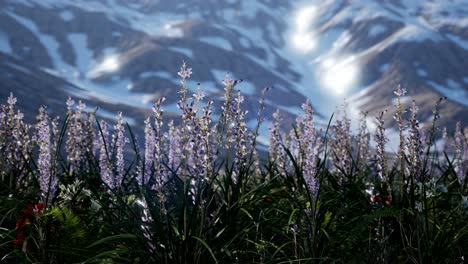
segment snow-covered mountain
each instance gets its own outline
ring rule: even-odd
[[[456,119],[468,121],[468,0],[462,0],[332,0],[310,1],[254,0],[188,0],[182,1],[152,0],[0,0],[0,98],[5,98],[12,91],[19,97],[23,107],[34,114],[39,104],[46,104],[59,113],[67,96],[84,99],[90,108],[101,107],[98,113],[104,118],[110,118],[116,110],[123,110],[130,124],[140,122],[151,110],[151,104],[157,96],[167,96],[164,110],[176,113],[177,92],[180,84],[176,73],[184,59],[194,71],[189,86],[194,90],[198,81],[209,96],[221,99],[223,88],[221,82],[227,71],[244,80],[238,87],[246,97],[245,106],[250,109],[250,119],[254,119],[255,105],[261,91],[266,86],[273,86],[267,101],[272,111],[278,108],[291,117],[300,111],[300,106],[308,97],[324,120],[346,96],[356,112],[363,110],[373,112],[384,108],[393,109],[393,90],[401,83],[420,105],[422,120],[426,120],[432,112],[432,106],[438,97],[445,96],[449,99],[442,107],[443,125],[451,125]]]

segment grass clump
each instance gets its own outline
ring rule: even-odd
[[[458,122],[453,137],[444,136],[442,151],[436,147],[438,110],[439,102],[435,105],[433,126],[426,132],[419,127],[416,102],[412,103],[408,117],[399,98],[406,93],[399,87],[397,91],[397,121],[400,140],[398,153],[386,153],[387,138],[383,112],[377,116],[377,131],[368,131],[367,113],[361,121],[356,136],[351,133],[351,122],[345,113],[330,120],[328,127],[315,127],[313,109],[309,101],[303,105],[304,115],[298,117],[290,130],[283,129],[280,111],[273,115],[268,153],[263,154],[257,142],[261,122],[264,118],[264,99],[267,88],[259,101],[258,126],[250,131],[246,125],[246,111],[242,109],[243,97],[236,89],[237,82],[227,75],[224,81],[225,95],[219,118],[213,119],[213,102],[204,100],[205,96],[199,86],[194,96],[189,96],[186,81],[193,71],[184,64],[179,72],[182,86],[178,106],[181,112],[180,121],[165,123],[163,117],[164,97],[154,103],[153,116],[145,120],[144,141],[140,146],[120,112],[113,127],[104,120],[98,120],[94,113],[87,113],[83,102],[67,101],[67,116],[61,123],[43,108],[39,110],[36,124],[26,124],[12,94],[0,110],[0,262],[13,263],[338,263],[462,263],[467,256],[468,235],[467,156],[467,134]]]

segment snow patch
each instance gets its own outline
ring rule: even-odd
[[[441,85],[436,83],[432,81],[427,81],[427,83],[433,87],[435,89],[444,96],[451,100],[466,106],[468,106],[468,90],[463,86],[457,82],[450,79],[446,81],[446,85]]]
[[[385,32],[386,32],[387,28],[385,26],[378,24],[376,25],[374,25],[369,29],[368,34],[369,37],[375,37]]]
[[[87,46],[87,35],[82,33],[72,33],[67,36],[69,41],[73,48],[75,56],[75,63],[81,73],[86,73],[89,69],[90,66],[93,59],[93,53]]]
[[[221,37],[215,36],[208,36],[206,37],[200,37],[199,40],[200,41],[205,43],[211,45],[230,51],[234,50],[230,42],[227,40]]]
[[[74,15],[71,11],[67,10],[62,11],[60,14],[59,14],[62,19],[67,22],[68,22],[74,19]]]
[[[417,72],[418,76],[423,77],[427,77],[428,75],[427,71],[421,68],[417,70]]]
[[[169,47],[168,49],[175,52],[183,54],[191,59],[193,59],[193,52],[192,50],[188,48],[176,47]]]
[[[447,34],[446,36],[453,42],[462,48],[466,50],[468,50],[468,40],[465,40],[459,37],[452,34]]]
[[[173,75],[166,71],[148,71],[140,73],[139,77],[142,78],[146,78],[155,77],[165,79],[169,79],[173,78]]]
[[[0,51],[5,53],[10,54],[12,53],[12,48],[10,44],[10,41],[8,36],[5,32],[1,31],[0,32]]]
[[[388,63],[381,65],[379,69],[379,71],[383,73],[387,71],[390,67],[390,64]]]

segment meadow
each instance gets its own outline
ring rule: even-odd
[[[445,100],[435,100],[432,125],[420,128],[416,101],[406,110],[401,101],[407,91],[400,87],[395,88],[396,113],[394,118],[400,138],[396,153],[386,151],[388,141],[383,111],[373,118],[376,129],[370,132],[367,113],[356,123],[358,130],[351,132],[351,122],[345,109],[331,117],[327,127],[317,127],[311,102],[302,104],[303,112],[291,127],[285,127],[280,111],[265,117],[265,101],[268,96],[267,87],[258,103],[257,128],[247,128],[242,93],[236,89],[237,82],[227,75],[224,81],[224,99],[218,119],[213,117],[213,101],[207,99],[199,86],[195,94],[190,94],[187,86],[192,70],[184,63],[179,72],[181,83],[179,106],[181,115],[177,120],[166,122],[164,118],[164,97],[155,102],[152,116],[145,120],[144,142],[137,142],[131,128],[118,112],[114,126],[96,117],[96,112],[85,112],[86,104],[71,98],[66,102],[67,114],[63,117],[51,116],[46,107],[40,107],[35,124],[27,123],[21,110],[16,107],[17,100],[12,94],[0,108],[0,263],[464,263],[468,257],[468,193],[466,176],[468,172],[468,127],[463,128],[459,121],[454,128],[442,128],[437,125],[439,105]],[[260,124],[266,119],[272,119],[268,147],[258,143]]]

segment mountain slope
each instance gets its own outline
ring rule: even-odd
[[[160,96],[167,96],[166,111],[177,112],[176,106],[179,81],[176,74],[183,59],[187,60],[194,73],[188,87],[194,90],[198,81],[208,95],[220,99],[223,91],[221,82],[227,71],[244,80],[238,87],[245,95],[250,120],[254,119],[256,101],[263,87],[273,86],[268,102],[271,111],[278,107],[284,111],[289,121],[300,111],[300,106],[308,97],[325,120],[344,97],[349,98],[354,112],[370,111],[370,115],[384,108],[389,108],[389,121],[393,106],[393,91],[399,83],[408,89],[408,94],[420,104],[422,121],[426,121],[432,113],[433,101],[442,96],[449,98],[442,106],[443,125],[453,125],[454,120],[467,121],[468,83],[468,6],[466,0],[439,1],[411,1],[331,0],[293,3],[279,0],[240,1],[216,0],[197,1],[107,0],[43,0],[4,0],[0,11],[0,49],[2,76],[1,98],[5,98],[12,91],[26,99],[31,112],[41,104],[48,104],[53,109],[61,109],[63,100],[69,95],[86,100],[91,107],[100,106],[102,115],[109,117],[112,111],[123,110],[134,120],[142,120],[142,116],[150,113],[152,100]]]

